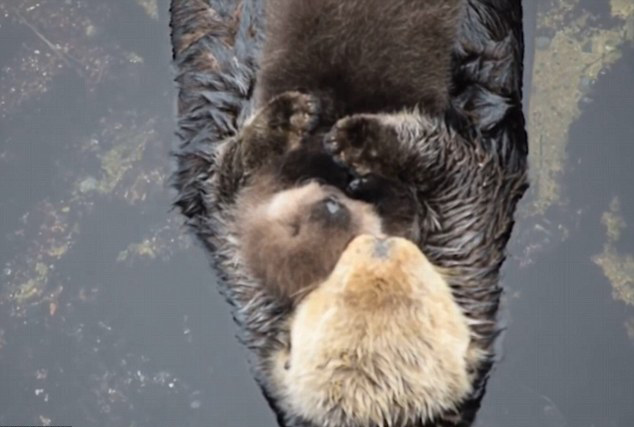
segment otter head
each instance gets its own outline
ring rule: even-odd
[[[309,291],[328,277],[347,245],[354,237],[364,233],[381,234],[381,221],[370,204],[351,199],[336,188],[313,181],[288,189],[270,192],[271,183],[264,178],[243,193],[237,204],[237,228],[243,262],[254,278],[273,292],[276,297],[287,299],[291,302],[297,302]]]
[[[405,239],[362,235],[355,238],[347,247],[329,277],[301,301],[290,322],[291,338],[290,348],[278,351],[271,359],[272,370],[284,411],[317,426],[419,425],[455,409],[472,391],[473,369],[481,361],[481,355],[472,343],[468,320],[454,299],[449,284],[416,245]]]

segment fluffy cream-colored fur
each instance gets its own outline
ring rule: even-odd
[[[274,376],[284,394],[281,399],[289,409],[315,424],[326,427],[381,425],[399,425],[418,419],[427,420],[455,406],[471,392],[470,368],[476,363],[480,353],[470,350],[470,333],[467,320],[453,298],[447,283],[414,243],[400,238],[381,239],[370,235],[361,235],[353,240],[343,254],[329,278],[301,302],[291,323],[291,348],[288,353],[278,354],[274,364]]]

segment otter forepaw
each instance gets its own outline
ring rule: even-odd
[[[349,167],[359,174],[376,173],[388,176],[392,175],[394,152],[397,141],[397,136],[393,128],[382,123],[380,117],[369,115],[358,115],[344,118],[338,121],[324,139],[324,144],[327,151],[331,153],[337,161]]]
[[[321,108],[321,104],[319,98],[315,96],[295,91],[283,93],[274,98],[265,108],[267,114],[268,123],[270,127],[289,134],[289,137],[294,136],[300,139],[306,134],[314,130],[318,124]]]
[[[321,100],[316,96],[295,91],[289,91],[278,95],[262,108],[243,129],[241,146],[243,162],[247,170],[256,168],[272,156],[282,154],[298,146],[305,137],[315,130],[319,123],[321,110]]]

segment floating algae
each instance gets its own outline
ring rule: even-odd
[[[167,222],[152,228],[144,236],[140,242],[129,244],[126,249],[120,251],[117,257],[117,262],[125,262],[130,263],[133,261],[143,259],[149,260],[160,259],[165,261],[175,254],[185,250],[190,247],[191,242],[186,233],[183,233],[180,225],[182,221],[179,215],[170,215]]]
[[[614,198],[611,203],[609,210],[602,215],[602,223],[606,228],[607,240],[603,248],[603,252],[593,257],[593,261],[599,266],[612,285],[614,298],[634,307],[634,256],[627,254],[622,254],[617,250],[616,245],[621,237],[621,233],[627,226],[620,212],[620,204],[618,198]]]
[[[159,16],[158,7],[158,1],[156,0],[137,0],[137,2],[144,10],[146,14],[150,17],[155,20],[158,20]]]
[[[0,3],[0,27],[26,30],[30,36],[24,38],[16,49],[18,54],[3,58],[3,67],[0,73],[0,119],[9,117],[27,102],[42,99],[51,89],[57,80],[67,74],[80,78],[89,92],[93,92],[111,77],[115,69],[123,60],[125,53],[120,46],[114,45],[105,46],[95,36],[105,25],[110,14],[109,6],[105,2],[89,3],[81,1],[68,2],[54,1],[8,1]]]
[[[528,122],[530,149],[531,178],[533,197],[532,202],[526,209],[525,215],[541,215],[551,206],[564,203],[560,180],[564,172],[570,125],[580,116],[582,102],[591,102],[591,88],[594,81],[622,56],[622,49],[625,44],[634,42],[634,3],[630,0],[611,0],[611,27],[600,24],[595,16],[581,7],[579,0],[555,0],[541,6],[538,14],[536,46],[534,58]]]
[[[28,308],[48,303],[52,314],[57,310],[57,298],[63,289],[68,278],[58,273],[56,266],[63,261],[81,237],[80,232],[82,221],[95,211],[100,201],[117,200],[141,208],[145,203],[153,202],[164,193],[167,168],[164,163],[148,161],[148,158],[159,158],[164,153],[157,153],[163,145],[156,130],[156,118],[143,116],[131,111],[108,114],[99,120],[101,130],[74,143],[76,168],[68,170],[69,188],[62,192],[62,198],[53,202],[47,198],[36,204],[36,208],[24,215],[21,228],[15,230],[11,237],[18,249],[12,258],[4,264],[6,282],[0,293],[0,305],[9,305],[11,314],[23,316]],[[152,259],[160,256],[163,260],[176,251],[187,247],[187,237],[176,238],[179,228],[175,221],[167,221],[167,224],[148,224],[147,241],[156,247],[145,245],[132,246],[131,252],[143,257]]]

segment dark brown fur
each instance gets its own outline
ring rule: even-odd
[[[444,113],[448,105],[451,82],[451,51],[456,35],[462,0],[267,0],[267,34],[256,91],[258,104],[264,103],[282,92],[299,89],[331,97],[334,101],[335,115],[339,117],[355,113],[396,111],[406,107],[421,106],[427,113],[438,114]]]
[[[274,97],[289,91],[302,90],[317,96],[320,108],[309,151],[310,157],[288,156],[284,173],[279,174],[280,179],[288,181],[289,173],[300,169],[295,163],[300,164],[304,174],[327,179],[328,170],[313,166],[320,157],[321,137],[336,120],[349,114],[367,112],[389,112],[416,107],[432,115],[443,115],[449,107],[452,46],[455,40],[463,0],[393,0],[388,2],[380,0],[267,0],[267,33],[256,89],[256,105],[265,105]],[[382,176],[368,170],[362,174],[346,165],[346,169],[354,176],[347,182],[338,181],[334,184],[350,196],[373,204],[384,220],[386,233],[410,238],[418,243],[427,231],[418,222],[425,214],[426,206],[418,201],[417,193],[410,183],[404,183],[394,175]],[[303,277],[305,272],[300,266],[297,277]],[[261,148],[256,156],[266,157]],[[296,151],[306,155],[306,149]]]

